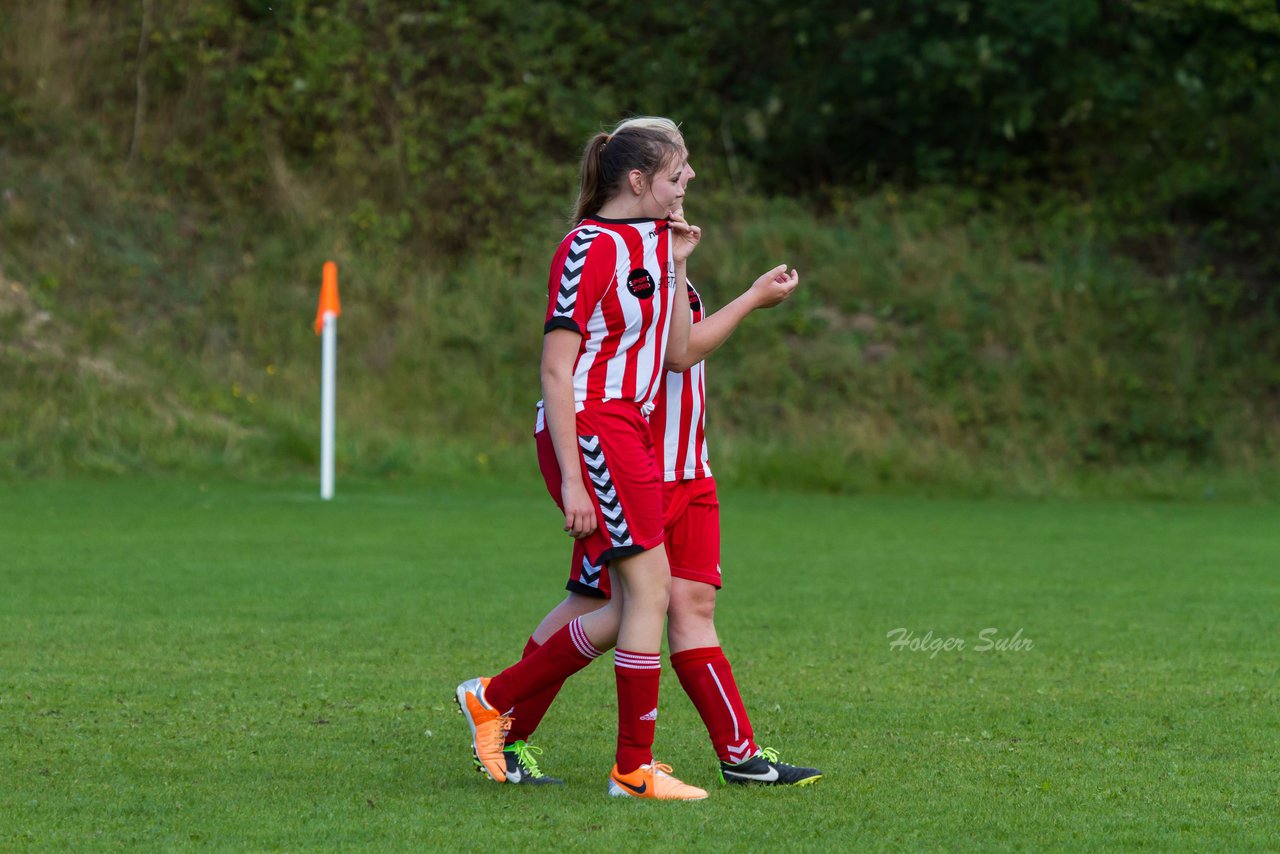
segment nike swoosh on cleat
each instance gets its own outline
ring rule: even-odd
[[[764,773],[749,773],[727,770],[724,773],[739,779],[763,782],[776,782],[779,778],[779,773],[776,767],[769,767],[768,771]]]
[[[643,783],[638,787],[626,782],[615,778],[615,782],[633,793],[637,795],[644,795],[647,791],[647,782]]]

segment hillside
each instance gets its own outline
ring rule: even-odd
[[[532,476],[527,450],[547,262],[573,195],[578,147],[590,131],[628,113],[667,113],[681,120],[699,172],[687,208],[707,233],[690,270],[711,307],[725,303],[762,271],[784,261],[802,271],[802,287],[787,305],[755,317],[712,359],[712,461],[724,479],[840,490],[928,488],[1033,493],[1104,489],[1180,494],[1273,492],[1280,439],[1280,282],[1274,248],[1280,23],[1261,0],[1180,0],[1167,4],[887,3],[870,10],[803,2],[757,4],[736,19],[709,3],[690,6],[686,22],[637,35],[630,6],[597,20],[569,3],[422,5],[408,0],[198,3],[32,4],[0,10],[0,438],[4,476],[175,471],[287,476],[314,468],[318,346],[310,328],[322,262],[339,262],[342,291],[339,468],[363,476]],[[777,48],[756,57],[740,36],[744,28]],[[601,47],[626,42],[625,63]]]

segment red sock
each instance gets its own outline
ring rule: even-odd
[[[517,702],[513,714],[513,724],[505,742],[509,745],[522,740],[527,741],[539,725],[564,683],[563,679],[530,698]],[[526,644],[521,659],[529,656],[541,646],[531,637]]]
[[[733,676],[731,668],[720,647],[708,647],[682,651],[671,655],[670,660],[680,682],[701,716],[717,754],[722,761],[736,764],[755,754],[759,748],[754,741],[753,730]]]
[[[579,619],[575,619],[556,633],[544,644],[493,678],[484,692],[486,701],[495,709],[504,710],[512,709],[519,702],[530,699],[551,686],[561,684],[570,676],[583,668],[601,654],[589,641],[579,623]]]
[[[616,649],[614,655],[618,702],[618,716],[619,722],[616,761],[620,774],[630,773],[642,765],[653,763],[652,748],[656,726],[660,671],[660,653],[637,653]]]

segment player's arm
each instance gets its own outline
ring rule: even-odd
[[[564,529],[576,538],[588,537],[597,527],[595,509],[583,483],[577,440],[573,380],[573,368],[579,351],[582,335],[574,330],[558,326],[545,333],[541,365],[541,379],[545,417],[561,474],[562,484],[562,502],[565,513]]]
[[[672,314],[667,346],[664,358],[664,369],[673,370],[672,366],[687,359],[691,321],[690,309],[687,298],[687,260],[700,241],[701,229],[687,222],[680,210],[670,214],[669,225],[672,236],[672,254],[675,267],[675,291],[672,295]]]
[[[683,372],[704,359],[722,345],[747,315],[757,309],[773,307],[788,298],[798,285],[800,276],[796,270],[787,271],[787,265],[782,264],[761,276],[746,290],[731,302],[692,326],[688,344],[682,359],[667,359],[667,369],[676,372]]]

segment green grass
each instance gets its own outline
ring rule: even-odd
[[[324,507],[308,482],[267,485],[120,480],[0,484],[0,849],[100,848],[585,850],[950,849],[1259,849],[1275,845],[1277,715],[1280,532],[1274,505],[1058,501],[957,501],[804,495],[723,489],[726,577],[718,622],[760,741],[828,772],[817,787],[791,791],[716,789],[705,804],[615,803],[603,795],[614,729],[612,674],[600,664],[571,681],[540,732],[545,767],[568,782],[555,790],[497,787],[471,772],[465,726],[451,703],[455,683],[513,661],[534,623],[558,598],[566,556],[551,504],[535,485],[340,485],[338,500]],[[698,717],[667,670],[657,750],[689,782],[714,787],[715,765]],[[965,638],[969,648],[935,654],[890,648],[887,631]],[[1031,650],[978,652],[980,630],[1032,640]]]

